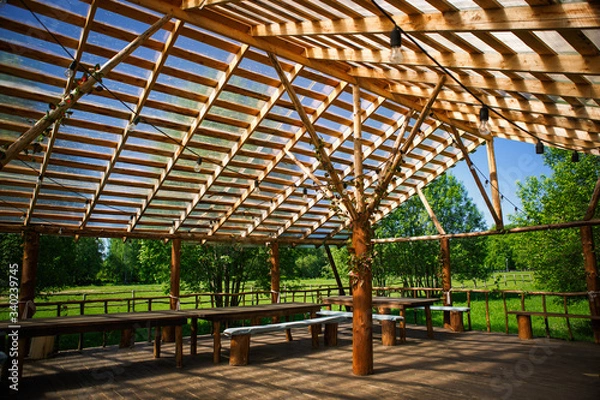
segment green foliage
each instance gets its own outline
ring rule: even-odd
[[[108,255],[104,263],[104,267],[99,275],[100,279],[105,282],[124,284],[138,282],[139,256],[141,245],[141,240],[131,240],[123,241],[119,239],[111,239],[109,242]]]
[[[571,162],[571,153],[562,150],[549,148],[544,155],[544,163],[554,170],[552,176],[533,177],[520,184],[518,193],[523,205],[524,211],[515,215],[514,220],[518,225],[548,224],[581,220],[588,206],[596,182],[600,174],[600,158],[592,155],[581,155],[578,163]],[[586,291],[580,233],[578,228],[535,232],[520,235],[512,244],[518,264],[525,265],[536,272],[536,282],[540,289],[555,291]],[[593,237],[597,244],[600,240],[600,234],[597,229]]]
[[[374,284],[383,287],[392,276],[401,276],[404,286],[422,286],[437,287],[440,275],[440,250],[439,243],[435,241],[415,241],[388,244],[376,246],[376,256],[373,268]],[[451,174],[442,174],[423,191],[439,221],[447,233],[468,232],[482,230],[486,228],[482,214],[468,196],[465,187]],[[375,231],[375,237],[380,238],[421,236],[438,234],[436,228],[419,198],[414,195],[377,225]],[[485,253],[485,242],[482,238],[451,240],[451,260],[453,275],[458,279],[469,279],[484,278],[489,272],[484,263]]]

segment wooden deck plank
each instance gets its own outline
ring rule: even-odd
[[[385,347],[374,340],[375,370],[373,375],[358,378],[352,374],[351,329],[350,324],[341,324],[337,346],[312,349],[310,333],[298,332],[294,341],[286,343],[284,333],[257,336],[251,349],[252,362],[244,368],[231,367],[225,362],[212,364],[212,337],[200,336],[198,342],[198,355],[193,357],[185,352],[185,369],[173,370],[171,357],[175,350],[174,344],[164,344],[163,351],[168,358],[155,360],[151,358],[152,345],[138,344],[134,349],[118,350],[114,347],[64,353],[52,359],[30,362],[20,384],[22,398],[159,398],[246,399],[297,398],[362,399],[387,397],[409,399],[436,398],[511,399],[558,398],[597,399],[600,394],[600,347],[590,343],[576,343],[557,340],[535,339],[524,344],[514,335],[467,332],[457,336],[436,329],[436,340],[429,340],[423,327],[409,326],[411,337],[417,338],[404,346]],[[375,336],[380,334],[376,327]]]

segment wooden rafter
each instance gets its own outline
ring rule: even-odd
[[[51,125],[64,116],[65,112],[72,108],[82,96],[91,91],[96,84],[96,80],[91,78],[78,87],[74,89],[57,105],[56,109],[49,111],[47,115],[38,120],[33,127],[30,128],[13,143],[7,149],[0,160],[0,169],[13,159],[35,139]],[[172,17],[169,13],[156,22],[146,31],[104,64],[95,74],[99,77],[106,76],[112,69],[128,56],[146,40],[166,23]]]
[[[24,221],[25,226],[29,225],[39,197],[38,197],[43,184],[43,178],[47,170],[54,146],[59,130],[60,124],[54,123],[44,155],[37,182],[32,196],[27,214]],[[81,33],[78,46],[74,56],[74,61],[79,64],[83,53],[83,49],[87,41],[97,8],[97,1],[93,0],[90,6],[84,27]],[[64,98],[70,90],[76,77],[75,73],[68,77],[63,96]]]
[[[584,217],[583,220],[587,221],[591,220],[594,216],[600,196],[600,178],[599,178],[596,183],[592,196]]]
[[[164,49],[159,56],[150,76],[146,83],[141,95],[138,100],[133,114],[130,118],[131,123],[139,116],[147,101],[150,94],[153,89],[169,55],[169,51],[173,48],[182,27],[184,23],[180,21],[176,21],[174,27],[165,43]],[[119,139],[115,151],[103,174],[101,181],[96,190],[87,209],[81,224],[82,228],[86,226],[109,180],[117,162],[126,145],[132,129],[128,123]]]
[[[535,7],[509,7],[493,10],[478,10],[458,11],[429,15],[393,15],[394,20],[406,33],[420,32],[449,32],[531,30],[539,31],[552,30],[593,29],[600,25],[600,7],[596,4],[575,4],[547,5]],[[393,29],[393,25],[389,19],[382,17],[365,17],[367,18],[308,21],[296,23],[259,25],[253,27],[252,32],[253,36],[296,36],[347,35],[384,33],[388,34]]]
[[[443,235],[446,233],[436,216],[421,188],[417,187],[417,193],[428,214],[437,230],[439,234]]]
[[[402,155],[408,152],[408,150],[413,144],[413,140],[418,133],[423,123],[427,117],[432,106],[438,94],[442,89],[446,79],[446,75],[441,75],[438,83],[431,96],[421,110],[421,111],[417,120],[413,126],[409,135],[400,148],[397,154],[393,155],[393,162],[387,165],[387,168],[374,191],[374,195],[371,199],[367,212],[370,216],[377,209],[388,188],[388,186],[396,170],[402,159]]]
[[[458,131],[452,129],[456,144],[461,151],[466,162],[477,186],[481,194],[483,199],[487,206],[495,222],[497,229],[503,229],[503,221],[497,213],[495,208],[493,204],[490,200],[486,191],[475,169],[475,167],[470,158],[468,150],[464,145]]]
[[[246,45],[242,45],[226,71],[222,75],[218,81],[216,86],[209,97],[206,104],[199,110],[198,114],[177,147],[174,154],[168,162],[159,179],[143,204],[140,210],[130,223],[129,231],[133,230],[141,217],[143,216],[152,201],[161,189],[168,178],[170,174],[190,143],[196,131],[203,122],[235,70],[241,62],[248,48]],[[174,221],[172,231],[174,233],[190,214],[186,213],[182,218]]]
[[[287,91],[290,98],[311,139],[313,145],[323,167],[329,174],[333,185],[340,196],[352,219],[357,219],[356,209],[348,197],[347,193],[344,191],[343,184],[327,153],[324,148],[324,144],[318,135],[303,106],[296,94],[294,89],[287,78],[277,58],[273,53],[269,53],[269,57]]]

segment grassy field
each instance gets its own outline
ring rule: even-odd
[[[139,298],[165,296],[165,285],[126,285],[116,286],[109,285],[66,288],[59,292],[39,297],[36,301],[37,306],[36,317],[52,317],[57,315],[57,305],[44,306],[44,302],[56,302],[107,299],[124,299],[118,302],[112,301],[108,303],[108,312],[144,311],[148,309],[148,301]],[[497,290],[522,290],[526,292],[534,290],[534,284],[531,273],[512,273],[507,274],[499,273],[486,281],[468,282],[454,282],[454,288],[474,288],[491,290],[488,299],[491,330],[495,332],[506,332],[502,294]],[[471,320],[473,330],[486,331],[485,304],[485,294],[473,292],[471,296]],[[335,286],[335,279],[312,279],[291,282],[289,285],[282,281],[282,289],[316,289],[320,287]],[[571,319],[570,324],[574,340],[591,341],[593,337],[589,321],[581,319]],[[570,339],[565,318],[549,318],[550,335],[555,338]],[[546,307],[549,312],[565,313],[562,297],[546,296]],[[568,302],[568,311],[572,314],[589,314],[589,303],[583,297],[582,301]],[[542,296],[525,295],[525,305],[527,310],[542,311]],[[79,335],[67,335],[60,338],[60,349],[77,348]],[[84,347],[99,346],[102,342],[102,333],[91,333],[84,335]],[[506,294],[507,310],[519,310],[521,306],[520,294]],[[543,317],[532,317],[534,336],[545,336],[545,327]],[[79,304],[61,305],[60,315],[80,315]],[[409,310],[407,314],[407,322],[411,325],[415,320],[421,325],[425,324],[423,311],[415,313]],[[85,314],[104,313],[104,303],[85,304]],[[467,305],[467,293],[453,292],[453,301],[455,305]],[[169,309],[169,298],[152,301],[152,310]],[[508,315],[509,333],[517,334],[516,316]],[[107,336],[107,344],[117,344],[119,340],[119,332],[109,332]],[[195,308],[195,298],[181,299],[181,308]],[[443,326],[443,312],[433,312],[434,326]],[[147,339],[148,332],[143,329],[136,332],[136,340],[142,341]],[[201,333],[208,333],[211,329],[207,322],[199,321],[199,329]],[[209,297],[201,297],[201,307],[210,307]],[[7,320],[9,311],[3,308],[0,312],[0,320]],[[271,300],[268,295],[260,295],[258,301],[267,303]],[[316,301],[317,297],[313,294],[306,297],[306,302]],[[250,284],[246,286],[246,291],[259,290]],[[390,282],[388,286],[400,286],[400,282]],[[189,334],[189,326],[185,326],[184,334]],[[295,301],[305,301],[301,294]],[[253,297],[247,304],[257,299]],[[467,319],[465,315],[465,326],[467,326]],[[0,303],[7,300],[0,298]]]

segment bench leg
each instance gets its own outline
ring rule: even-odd
[[[337,346],[338,323],[330,323],[325,325],[324,338],[324,342],[325,346],[334,347],[332,346]]]
[[[197,333],[198,325],[197,323],[198,319],[194,317],[192,318],[191,319],[191,330],[190,347],[190,351],[191,355],[196,355],[197,353]]]
[[[455,332],[463,332],[464,330],[463,317],[463,312],[459,311],[450,311],[449,313],[450,325],[450,329]]]
[[[312,347],[315,348],[319,348],[319,332],[321,327],[319,323],[318,325],[311,325],[309,328],[311,333],[312,341]]]
[[[178,368],[182,368],[183,364],[183,329],[182,325],[176,325],[175,328],[175,349],[176,367]]]
[[[121,337],[120,341],[119,348],[129,348],[133,347],[134,341],[134,329],[130,328],[131,329],[125,329],[121,331]]]
[[[518,337],[524,340],[528,340],[533,338],[531,319],[531,315],[517,315],[518,329]]]
[[[237,366],[248,365],[250,341],[251,335],[249,334],[245,334],[243,335],[235,335],[231,337],[230,352],[230,356],[229,365]]]
[[[220,321],[214,321],[213,324],[213,362],[217,365],[220,361],[221,346],[220,325]]]
[[[382,339],[382,344],[385,346],[392,346],[396,345],[396,326],[395,321],[389,321],[385,320],[381,321]]]

